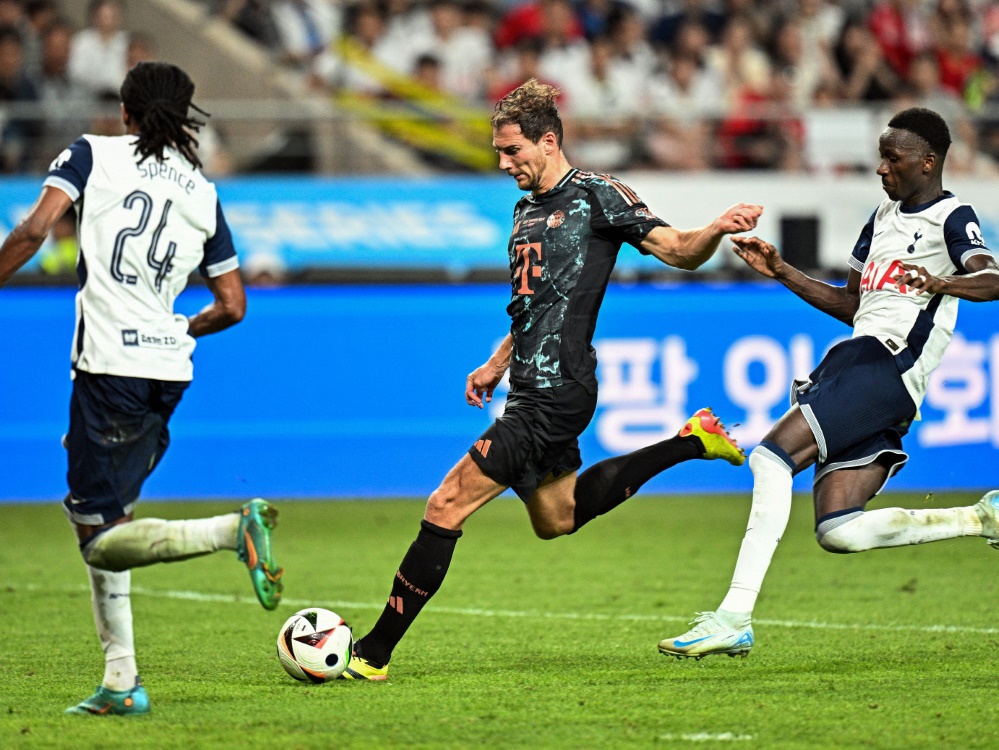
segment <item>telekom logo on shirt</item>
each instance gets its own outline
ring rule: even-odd
[[[539,278],[542,273],[541,263],[542,253],[541,243],[530,243],[515,246],[516,252],[520,262],[516,269],[516,274],[520,276],[521,283],[517,294],[530,295],[534,293],[529,284],[529,278]],[[535,256],[532,260],[532,250]]]

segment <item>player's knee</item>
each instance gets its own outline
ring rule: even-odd
[[[574,522],[572,518],[550,519],[549,518],[532,520],[532,526],[537,537],[542,540],[551,540],[568,534],[572,532],[574,528]]]
[[[431,522],[446,528],[455,528],[455,524],[459,524],[465,520],[459,501],[459,495],[454,489],[445,484],[438,487],[430,496],[427,503],[425,518]]]
[[[858,535],[861,517],[864,513],[857,513],[844,522],[836,524],[828,522],[820,523],[816,529],[816,538],[819,544],[823,549],[832,553],[841,554],[856,553],[866,549]]]
[[[91,567],[112,572],[121,572],[128,569],[128,566],[111,553],[103,535],[100,535],[91,539],[81,549],[81,553],[85,562]]]

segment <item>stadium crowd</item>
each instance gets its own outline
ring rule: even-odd
[[[869,111],[878,123],[889,113],[919,103],[943,114],[958,138],[948,162],[951,173],[994,174],[999,144],[999,0],[579,0],[200,0],[206,12],[225,20],[272,53],[276,63],[299,71],[317,91],[354,92],[382,100],[393,98],[384,81],[400,75],[469,106],[485,108],[532,75],[563,90],[560,104],[575,144],[574,159],[598,169],[646,167],[678,170],[749,169],[813,170],[859,167],[860,163],[820,164],[809,154],[808,139],[816,119],[833,112],[837,128],[849,136],[850,119],[843,112]],[[61,18],[59,0],[0,0],[0,101],[39,101],[54,114],[41,122],[3,118],[0,166],[6,172],[42,169],[52,143],[64,144],[68,136],[109,123],[84,123],[69,116],[81,103],[116,100],[116,84],[135,61],[153,57],[152,35],[129,33],[122,29],[123,0],[93,0],[88,28],[76,29]],[[344,40],[367,59],[364,66],[346,62]]]

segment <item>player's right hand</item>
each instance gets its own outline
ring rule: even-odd
[[[479,367],[467,376],[465,396],[468,404],[483,409],[485,403],[491,402],[494,390],[502,380],[505,370],[498,371],[487,363]]]
[[[762,275],[769,278],[775,278],[782,273],[785,264],[775,246],[756,237],[736,237],[730,237],[735,246],[733,250],[747,265]]]

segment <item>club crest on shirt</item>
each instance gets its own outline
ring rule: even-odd
[[[635,215],[641,218],[650,219],[654,219],[655,217],[649,209],[644,207],[640,207],[635,210]]]
[[[557,210],[547,217],[547,224],[548,228],[556,228],[562,225],[565,220],[565,213],[561,210]]]

